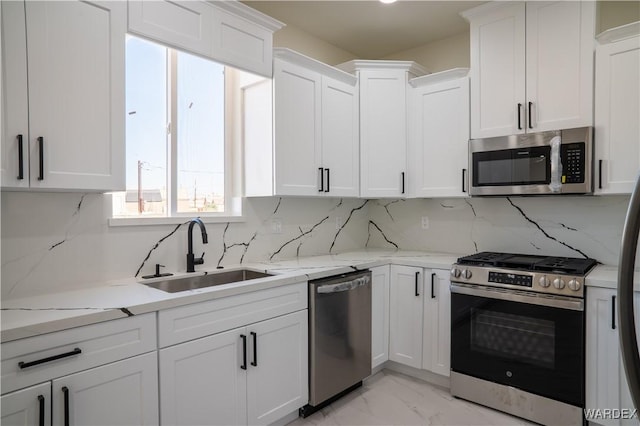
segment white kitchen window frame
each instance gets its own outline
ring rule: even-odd
[[[181,224],[191,218],[198,217],[205,223],[245,222],[246,218],[242,215],[243,207],[243,198],[232,196],[234,185],[233,158],[233,151],[241,149],[234,146],[233,139],[228,130],[234,125],[232,117],[233,111],[231,87],[228,77],[228,67],[224,66],[224,144],[224,212],[203,212],[196,214],[190,212],[178,213],[177,204],[177,189],[178,173],[177,166],[178,150],[177,129],[178,117],[177,94],[177,62],[178,49],[158,43],[167,49],[167,105],[169,109],[167,128],[168,171],[167,176],[167,198],[168,216],[115,216],[111,205],[111,216],[108,220],[109,226],[130,226],[176,224]],[[190,52],[184,52],[196,56],[201,56]]]

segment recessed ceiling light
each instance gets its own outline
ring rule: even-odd
[[[386,4],[390,4],[395,2],[398,0],[378,0],[382,3]]]

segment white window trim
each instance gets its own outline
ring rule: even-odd
[[[243,148],[234,146],[233,129],[235,122],[233,118],[234,110],[234,104],[237,100],[234,96],[230,67],[224,66],[225,116],[224,140],[225,194],[225,212],[221,213],[209,212],[203,212],[199,214],[177,212],[177,200],[174,196],[177,192],[177,106],[173,104],[177,98],[177,49],[165,45],[168,49],[167,62],[167,102],[170,106],[170,115],[167,119],[169,126],[167,153],[167,159],[169,172],[167,176],[168,200],[168,208],[170,216],[113,216],[113,206],[110,210],[112,215],[108,219],[108,227],[174,225],[186,222],[190,218],[198,217],[205,223],[245,222],[246,218],[242,213],[244,209],[244,198],[232,196],[234,185],[234,180],[241,179],[240,175],[233,170],[233,162],[234,150],[238,155]]]

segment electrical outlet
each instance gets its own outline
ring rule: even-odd
[[[271,224],[271,232],[274,234],[281,234],[282,232],[282,221],[279,219],[272,219]]]
[[[337,216],[335,220],[335,224],[336,230],[340,230],[340,229],[343,225],[343,219],[341,216]]]
[[[421,221],[421,225],[422,229],[429,229],[429,218],[426,216],[422,216]]]

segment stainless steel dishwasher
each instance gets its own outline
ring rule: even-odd
[[[361,385],[363,379],[371,375],[371,272],[367,270],[316,280],[309,282],[309,372],[310,400],[308,405],[300,409],[300,415],[305,417]]]

